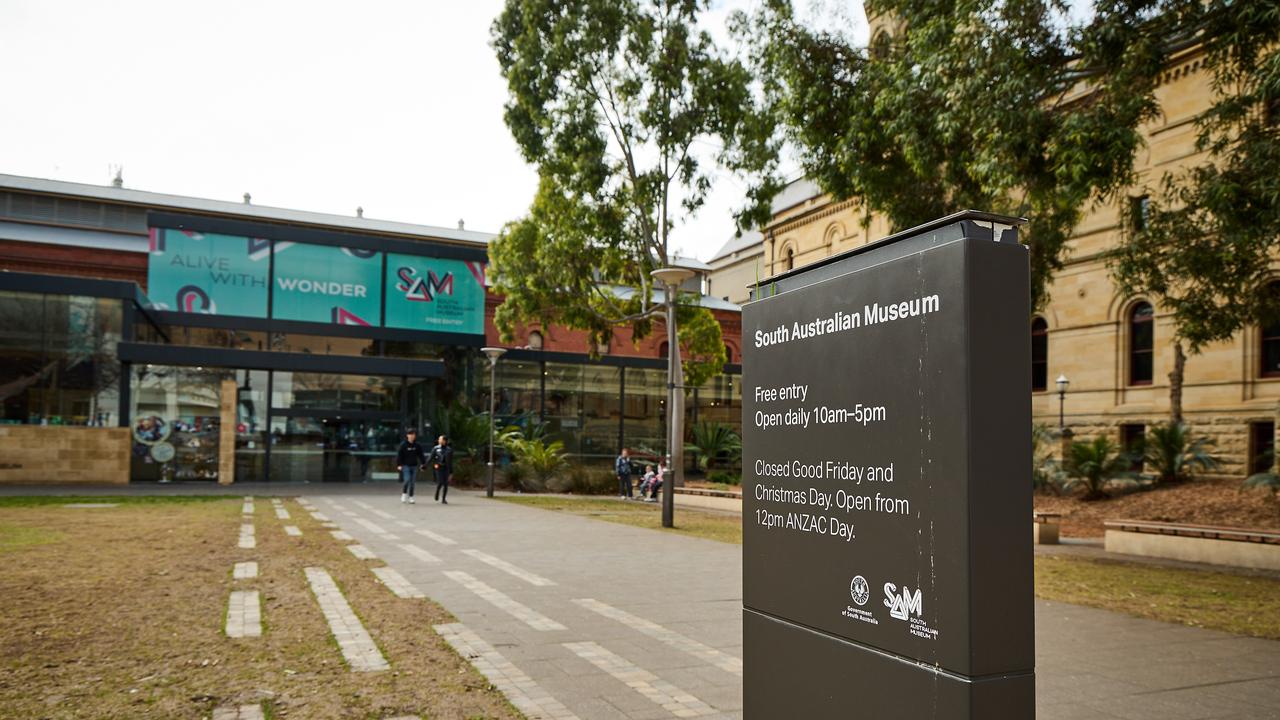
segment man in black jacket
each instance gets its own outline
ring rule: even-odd
[[[406,439],[399,446],[396,457],[397,467],[403,484],[401,502],[415,503],[414,494],[416,476],[418,469],[426,464],[427,460],[425,451],[416,441],[417,434],[415,429],[409,429],[406,433]]]
[[[448,483],[452,473],[453,450],[448,444],[447,436],[440,435],[436,446],[431,450],[430,459],[436,483],[435,499],[447,505],[447,497]]]

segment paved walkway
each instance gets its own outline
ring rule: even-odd
[[[531,718],[580,717],[595,720],[683,717],[741,718],[741,560],[739,547],[485,500],[478,493],[454,492],[447,507],[426,500],[405,506],[391,487],[363,495],[359,504],[335,495],[339,508],[309,492],[324,513],[400,574],[406,583],[449,608],[460,622],[438,629],[515,699]],[[1280,643],[1154,622],[1064,604],[1037,603],[1038,720],[1111,719],[1218,720],[1280,718]]]

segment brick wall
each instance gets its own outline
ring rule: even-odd
[[[127,484],[130,472],[131,437],[129,428],[110,428],[63,426],[3,425],[0,429],[0,484],[75,484],[94,483]]]

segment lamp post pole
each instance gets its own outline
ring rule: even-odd
[[[500,357],[506,352],[506,348],[492,347],[485,347],[481,349],[489,360],[490,368],[490,388],[489,431],[489,449],[486,490],[486,496],[491,499],[494,493],[494,446],[496,399],[496,365]]]
[[[668,337],[668,420],[669,436],[668,455],[670,460],[668,468],[670,478],[664,478],[663,490],[662,527],[674,527],[674,489],[683,472],[683,394],[682,371],[676,322],[676,302],[679,284],[694,274],[692,270],[678,267],[665,267],[652,271],[652,277],[666,286],[666,321]]]
[[[1059,426],[1060,430],[1065,429],[1065,416],[1064,412],[1065,402],[1065,395],[1070,382],[1065,375],[1060,374],[1056,381],[1060,402],[1060,411]]]

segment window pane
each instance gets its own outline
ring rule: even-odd
[[[1153,348],[1153,323],[1149,321],[1135,321],[1132,326],[1131,344],[1131,348],[1133,352],[1148,351]]]
[[[314,409],[396,411],[400,410],[401,378],[392,376],[375,376],[294,372],[276,372],[273,379],[272,406],[281,409]]]
[[[665,438],[666,416],[667,371],[663,369],[626,368],[626,394],[624,406],[624,444],[640,457],[657,456],[664,452],[667,444]]]
[[[580,452],[584,461],[598,459],[605,463],[617,454],[618,449],[621,414],[620,398],[621,368],[588,364],[584,369],[584,376],[582,400],[582,415],[583,421]]]
[[[567,452],[574,454],[581,453],[580,436],[582,424],[581,416],[584,366],[578,364],[550,363],[545,364],[545,395],[544,418],[550,436],[563,442]]]
[[[1264,340],[1262,347],[1262,371],[1264,375],[1280,375],[1280,337]]]
[[[1153,375],[1153,354],[1149,352],[1133,354],[1131,360],[1131,384],[1151,383]]]
[[[220,396],[224,371],[170,366],[145,365],[133,367],[132,393],[133,451],[132,480],[218,480],[221,413]],[[172,459],[166,461],[161,451],[169,451],[171,445]]]

